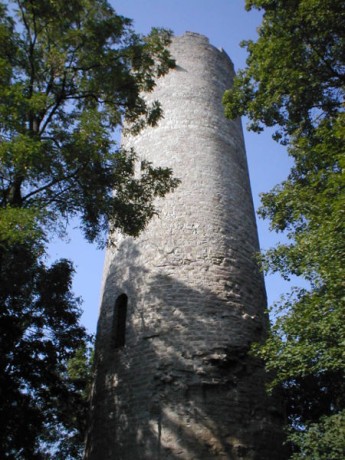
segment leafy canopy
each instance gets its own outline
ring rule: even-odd
[[[285,395],[291,428],[290,439],[295,446],[294,459],[329,459],[341,458],[345,455],[344,434],[345,385],[344,381],[345,335],[345,264],[345,122],[344,105],[345,69],[345,1],[334,0],[247,0],[247,9],[256,8],[263,10],[263,19],[257,41],[243,42],[249,53],[246,68],[238,73],[233,87],[224,94],[225,109],[228,116],[248,115],[250,122],[249,129],[260,132],[265,126],[276,127],[275,137],[288,145],[288,152],[294,163],[287,179],[262,196],[261,216],[270,220],[272,230],[286,233],[288,242],[269,249],[261,258],[266,271],[279,272],[286,280],[293,274],[308,280],[309,288],[292,290],[274,309],[276,321],[265,344],[256,348],[256,353],[265,360],[267,368],[275,374],[272,387],[279,386]]]
[[[1,351],[0,364],[0,457],[6,459],[42,459],[45,451],[50,452],[52,447],[67,452],[77,453],[83,441],[82,436],[85,431],[86,409],[86,400],[83,396],[83,385],[67,373],[69,362],[75,355],[77,350],[85,348],[87,337],[85,329],[78,324],[81,312],[78,299],[71,294],[71,288],[73,268],[67,260],[58,261],[48,268],[32,248],[21,244],[0,252],[0,347]],[[65,454],[64,458],[75,458]]]
[[[134,152],[124,152],[116,143],[114,133],[122,125],[124,114],[133,131],[138,132],[145,124],[154,125],[162,114],[158,101],[148,106],[142,96],[142,91],[151,91],[156,78],[166,73],[174,64],[166,49],[170,36],[168,32],[155,29],[145,38],[133,33],[130,20],[116,14],[105,0],[72,0],[68,2],[17,0],[0,4],[0,36],[2,45],[0,51],[0,220],[15,223],[12,239],[24,231],[43,232],[76,215],[81,217],[81,225],[87,239],[101,241],[108,224],[134,235],[142,229],[154,212],[152,201],[155,196],[162,196],[177,185],[169,169],[155,168],[149,163],[142,162],[140,176],[134,176],[136,158]],[[0,224],[0,239],[8,238],[8,225]]]
[[[345,21],[344,4],[343,0],[246,0],[246,6],[248,10],[255,8],[263,11],[263,19],[258,31],[259,37],[256,42],[249,40],[242,43],[249,53],[246,69],[239,71],[233,88],[225,93],[224,99],[226,114],[230,119],[240,115],[248,115],[250,122],[249,128],[260,132],[264,126],[277,127],[277,136],[301,132],[307,132],[321,120],[327,117],[336,115],[342,107],[345,81],[344,70],[344,27]]]
[[[137,133],[146,125],[154,126],[162,114],[158,101],[148,107],[142,92],[153,90],[156,79],[175,66],[166,48],[171,33],[156,29],[144,38],[133,31],[130,20],[116,14],[106,0],[17,0],[0,2],[0,335],[0,457],[8,459],[80,458],[86,421],[87,386],[90,379],[90,369],[87,334],[79,324],[80,313],[79,302],[71,292],[72,267],[70,262],[61,260],[48,267],[45,262],[45,245],[53,231],[63,231],[70,218],[78,216],[86,239],[104,244],[107,228],[116,228],[136,236],[156,211],[152,200],[174,189],[178,183],[169,168],[155,168],[152,164],[142,161],[139,168],[135,152],[123,150],[115,140],[126,116],[127,129]]]

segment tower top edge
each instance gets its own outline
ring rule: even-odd
[[[198,38],[209,43],[209,38],[206,36],[202,34],[195,32],[191,31],[187,31],[181,36],[188,36]]]
[[[187,31],[180,35],[174,35],[171,42],[183,40],[194,41],[195,43],[204,44],[205,46],[209,46],[218,52],[222,55],[231,63],[232,67],[234,67],[234,65],[230,57],[225,50],[221,47],[219,48],[211,44],[209,38],[206,36],[202,34],[195,32],[191,31]]]

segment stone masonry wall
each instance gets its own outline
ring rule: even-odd
[[[104,275],[103,298],[98,327],[96,350],[97,373],[92,402],[92,416],[86,452],[87,460],[229,459],[265,460],[282,458],[280,429],[281,412],[273,401],[268,400],[264,390],[265,376],[261,364],[247,354],[250,344],[264,336],[267,322],[264,312],[266,304],[263,280],[255,261],[258,244],[241,124],[224,118],[221,100],[223,93],[231,84],[233,65],[226,54],[210,45],[206,37],[191,32],[174,39],[170,48],[178,66],[159,82],[149,100],[157,99],[163,104],[164,118],[156,128],[147,129],[137,137],[124,139],[124,145],[135,149],[141,158],[153,161],[155,165],[170,166],[182,183],[175,192],[156,202],[159,212],[139,238],[118,237],[117,249],[107,251]],[[114,347],[116,299],[123,294],[128,297],[125,346]]]

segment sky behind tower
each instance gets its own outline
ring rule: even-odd
[[[244,0],[109,0],[117,13],[132,19],[135,30],[139,33],[148,33],[152,27],[164,27],[172,30],[176,36],[188,31],[200,33],[208,37],[212,45],[224,49],[234,63],[236,70],[244,67],[247,53],[240,45],[241,40],[255,39],[257,35],[256,31],[261,21],[261,15],[258,11],[246,12],[244,8]],[[56,240],[50,246],[51,260],[64,256],[74,261],[76,272],[73,287],[75,294],[83,298],[83,323],[91,332],[95,332],[100,301],[100,291],[104,253],[83,240],[79,230],[71,228],[69,234],[70,239],[69,244]],[[245,130],[246,121],[244,118],[243,125],[254,203],[256,210],[260,203],[259,193],[268,191],[287,176],[291,164],[285,149],[271,139],[271,132],[267,131],[259,135]],[[266,287],[270,305],[289,287],[277,275],[266,277]],[[266,249],[273,245],[278,239],[276,234],[269,232],[268,223],[257,219],[261,249]]]

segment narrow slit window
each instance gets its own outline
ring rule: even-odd
[[[118,296],[115,302],[113,316],[113,325],[112,329],[113,335],[113,343],[115,348],[120,348],[125,345],[126,333],[126,326],[127,306],[128,298],[126,294],[122,294]]]

